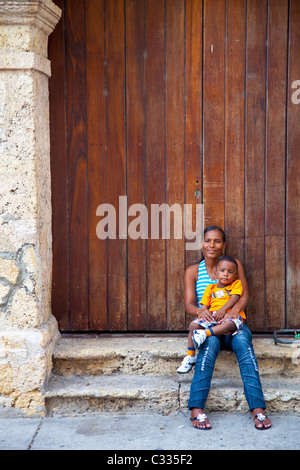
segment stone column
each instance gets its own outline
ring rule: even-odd
[[[47,57],[48,37],[60,19],[61,11],[51,0],[0,1],[0,208],[0,406],[16,407],[29,414],[44,414],[43,390],[51,373],[53,348],[59,336],[57,323],[51,312],[52,241],[51,218],[51,197],[48,81],[50,74],[50,63]]]

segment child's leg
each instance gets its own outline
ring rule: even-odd
[[[194,347],[200,347],[201,344],[205,341],[208,336],[215,336],[224,335],[229,333],[233,333],[237,328],[237,327],[233,321],[227,321],[223,323],[221,323],[221,324],[209,327],[198,333],[197,331],[194,332],[192,338]]]
[[[203,327],[196,322],[194,320],[190,325],[189,329],[188,342],[188,347],[187,356],[185,356],[180,366],[177,370],[178,373],[185,373],[189,372],[196,362],[195,351],[195,349],[193,341],[193,334],[195,330],[202,329],[203,331]]]
[[[188,343],[188,352],[187,354],[191,356],[195,356],[195,350],[193,340],[193,334],[195,330],[200,329],[204,329],[203,327],[196,322],[194,321],[193,320],[190,324],[189,328]]]
[[[207,329],[205,329],[207,336],[213,335],[217,336],[220,335],[224,335],[233,332],[237,329],[237,327],[233,321],[227,321],[225,322],[220,324],[209,328]]]

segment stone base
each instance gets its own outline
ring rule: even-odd
[[[47,52],[48,37],[60,19],[61,11],[52,0],[8,0],[0,2],[0,157],[1,162],[0,253],[0,404],[21,409],[30,414],[43,413],[45,408],[43,390],[51,373],[54,346],[59,336],[57,323],[51,313],[52,258],[50,146],[49,131],[49,103],[48,80],[51,72]]]
[[[41,326],[39,330],[31,329],[26,330],[10,329],[0,331],[0,405],[18,408],[27,414],[34,415],[44,415],[45,411],[44,389],[47,384],[51,374],[52,366],[52,357],[55,346],[60,336],[55,318],[52,315],[49,320]]]

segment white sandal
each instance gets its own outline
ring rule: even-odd
[[[196,420],[200,422],[201,423],[205,423],[206,419],[207,419],[207,415],[204,413],[199,413],[197,416],[192,419],[191,417],[190,419],[192,422]],[[196,426],[192,426],[195,428],[201,430],[209,430],[211,429],[211,425],[210,427],[204,427],[204,428]]]
[[[261,425],[262,423],[266,418],[267,420],[267,416],[261,413],[259,413],[254,416],[254,419],[258,419],[260,421]],[[266,430],[270,428],[272,426],[264,427],[265,426],[259,427],[258,427],[255,423],[255,428],[258,430]]]

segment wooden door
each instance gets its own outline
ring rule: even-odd
[[[283,327],[300,327],[299,267],[300,210],[299,205],[300,184],[298,79],[300,81],[300,0],[55,0],[63,11],[63,17],[50,39],[49,54],[52,65],[50,97],[54,272],[53,277],[53,310],[62,331],[184,331],[188,320],[184,312],[183,279],[185,267],[199,260],[200,250],[187,251],[184,237],[136,239],[123,237],[117,220],[117,239],[99,240],[95,229],[100,220],[96,209],[103,203],[111,204],[119,214],[119,196],[126,196],[127,207],[140,203],[148,209],[154,204],[204,204],[204,225],[220,225],[226,229],[228,241],[227,253],[239,258],[245,265],[251,296],[247,310],[248,324],[253,331],[266,332]]]

